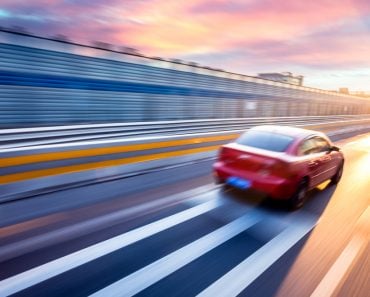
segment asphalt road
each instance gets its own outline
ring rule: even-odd
[[[56,192],[0,205],[0,296],[134,296],[316,296],[367,296],[370,291],[369,273],[370,203],[370,133],[338,142],[345,154],[346,161],[342,181],[336,186],[322,185],[310,193],[307,203],[301,210],[290,212],[282,204],[267,202],[260,195],[221,188],[213,184],[210,172],[212,160],[167,169],[159,172]]]

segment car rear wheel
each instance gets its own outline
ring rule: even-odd
[[[331,184],[334,185],[338,184],[342,176],[343,170],[343,163],[341,163],[341,164],[338,168],[336,173],[331,179]]]
[[[293,195],[289,200],[289,207],[292,209],[296,209],[301,208],[304,204],[307,197],[308,185],[307,181],[306,180],[302,180],[299,184],[296,191]]]

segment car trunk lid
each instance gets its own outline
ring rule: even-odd
[[[257,172],[268,175],[269,174],[279,175],[286,171],[288,164],[281,159],[284,153],[278,152],[272,152],[242,145],[231,143],[233,144],[224,145],[221,149],[219,160],[224,162],[227,167],[237,170]]]

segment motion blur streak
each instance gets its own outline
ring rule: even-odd
[[[173,62],[166,60],[139,56],[111,50],[27,35],[0,29],[0,56],[5,58],[0,60],[0,103],[0,127],[9,128],[46,125],[66,125],[80,123],[103,123],[197,119],[275,117],[284,116],[351,115],[370,114],[370,102],[363,98],[335,92],[278,82],[201,66],[185,61]]]
[[[308,233],[314,228],[317,222],[317,218],[309,216],[303,217],[296,221],[295,224],[289,227],[262,247],[221,278],[215,282],[196,297],[229,296],[237,296],[266,270]]]
[[[184,222],[220,206],[223,203],[218,200],[212,200],[171,216],[134,230],[102,242],[53,261],[43,265],[24,272],[4,280],[0,281],[0,294],[5,296],[10,295],[62,273],[84,264],[92,260],[129,245],[157,233],[167,229],[179,223]]]
[[[248,213],[245,215],[224,226],[188,245],[145,267],[107,287],[91,295],[93,297],[103,297],[107,296],[112,297],[117,297],[122,296],[122,291],[128,297],[136,294],[170,274],[206,253],[232,238],[255,224],[262,219],[262,213],[255,212],[253,213]]]
[[[216,141],[229,140],[236,138],[239,134],[231,134],[229,135],[200,137],[188,139],[182,139],[171,141],[164,141],[153,143],[146,143],[102,148],[92,148],[80,150],[56,152],[52,153],[46,153],[4,158],[1,159],[0,167],[4,167],[28,164],[32,163],[52,161],[86,157],[113,154],[127,152],[131,152],[161,148],[172,147],[183,145],[195,144],[199,143]]]
[[[355,229],[355,233],[351,240],[346,247],[337,260],[312,294],[311,297],[319,297],[332,296],[337,293],[343,280],[356,258],[360,254],[364,251],[366,245],[369,241],[370,233],[370,205],[364,212],[359,219],[356,224]]]
[[[92,169],[97,169],[107,167],[127,164],[141,162],[156,160],[166,158],[186,155],[216,150],[220,147],[218,146],[209,146],[207,147],[197,148],[178,151],[174,151],[142,156],[123,158],[125,159],[119,159],[97,162],[90,163],[77,165],[67,166],[49,169],[37,170],[8,175],[0,177],[0,184],[10,183],[35,178],[67,173],[77,172]]]

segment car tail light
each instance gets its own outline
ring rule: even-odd
[[[233,150],[226,147],[221,147],[220,149],[219,156],[219,160],[222,161],[226,162],[232,160],[233,158]]]
[[[290,167],[288,163],[278,160],[269,160],[264,163],[259,171],[259,174],[266,176],[271,175],[285,177],[290,177],[291,175],[290,171]]]

